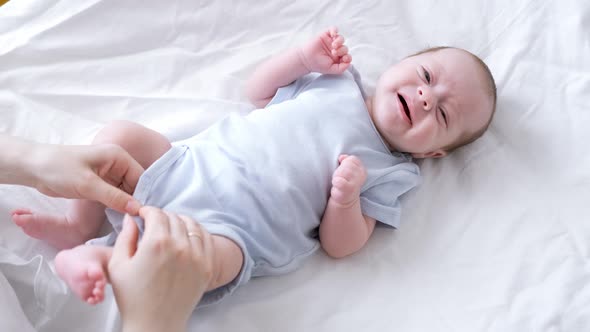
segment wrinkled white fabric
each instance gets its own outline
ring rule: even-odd
[[[56,316],[66,299],[67,291],[64,284],[52,271],[46,259],[38,255],[27,261],[17,256],[5,248],[0,247],[0,283],[3,294],[3,303],[0,315],[4,316],[0,321],[0,325],[7,324],[1,331],[27,331],[37,329]]]
[[[0,8],[0,131],[45,142],[87,144],[101,125],[115,119],[130,119],[159,131],[174,141],[192,136],[231,112],[246,113],[253,109],[243,92],[248,77],[259,62],[284,49],[295,46],[331,25],[339,26],[370,95],[380,72],[396,61],[427,46],[448,45],[464,47],[481,56],[490,66],[498,85],[498,109],[491,127],[481,140],[440,160],[421,162],[422,185],[402,202],[404,212],[399,230],[378,229],[362,252],[342,260],[331,260],[318,251],[301,269],[290,275],[253,280],[221,305],[197,311],[189,327],[197,331],[485,331],[585,331],[590,324],[590,203],[590,131],[590,8],[585,0],[403,1],[310,0],[254,2],[250,1],[126,0],[12,0]],[[10,222],[9,210],[21,206],[58,213],[66,206],[62,200],[45,198],[23,188],[0,186],[0,245],[27,261],[39,253],[51,261],[56,251],[25,236]],[[106,331],[113,326],[112,296],[103,306],[89,307],[71,297],[54,318],[45,324],[41,331]],[[1,289],[0,298],[7,300],[14,291]],[[2,305],[0,312],[12,312]]]

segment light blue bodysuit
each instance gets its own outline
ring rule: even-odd
[[[140,202],[190,216],[202,224],[210,233],[225,236],[240,246],[244,255],[244,263],[238,277],[229,284],[205,294],[200,305],[216,302],[252,277],[286,273],[298,267],[303,260],[319,248],[318,228],[329,197],[332,175],[338,165],[338,157],[342,154],[357,155],[367,169],[367,180],[361,190],[361,208],[363,214],[394,227],[399,224],[401,210],[399,197],[417,185],[420,179],[418,166],[406,155],[389,151],[374,126],[365,105],[358,75],[352,70],[340,75],[310,74],[279,90],[266,108],[253,111],[246,116],[230,115],[194,137],[176,143],[141,176],[134,195]],[[121,230],[122,215],[112,210],[107,210],[107,215],[117,234]]]

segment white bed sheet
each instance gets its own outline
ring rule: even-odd
[[[344,260],[331,260],[319,251],[301,270],[286,276],[254,280],[221,304],[197,311],[189,322],[192,331],[590,331],[590,130],[590,8],[585,0],[409,1],[305,0],[295,1],[77,0],[13,0],[0,8],[0,132],[44,142],[86,145],[103,123],[116,119],[131,119],[163,133],[173,141],[193,135],[230,112],[246,113],[252,109],[243,94],[245,80],[261,60],[281,50],[301,43],[328,26],[336,25],[347,39],[355,65],[371,91],[380,72],[398,59],[428,46],[451,45],[471,49],[488,63],[497,81],[499,97],[496,116],[488,133],[476,143],[441,160],[422,162],[423,185],[404,198],[403,225],[397,230],[378,229],[364,250]],[[50,268],[56,250],[23,235],[10,221],[9,210],[21,206],[54,211],[63,209],[65,200],[45,198],[32,190],[13,186],[0,186],[0,331],[101,331],[118,329],[117,309],[110,294],[104,304],[91,308],[66,293]]]

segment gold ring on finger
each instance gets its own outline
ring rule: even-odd
[[[188,232],[187,234],[189,238],[192,237],[196,237],[200,239],[201,239],[201,237],[199,233],[195,232]]]

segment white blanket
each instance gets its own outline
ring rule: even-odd
[[[299,44],[329,26],[336,25],[347,39],[354,62],[370,92],[383,69],[405,56],[428,46],[449,45],[466,48],[481,56],[489,65],[497,81],[499,97],[497,113],[490,129],[481,140],[441,160],[422,162],[423,185],[405,197],[402,225],[397,231],[379,228],[364,249],[351,257],[333,261],[320,251],[300,270],[286,276],[256,279],[221,304],[197,311],[190,320],[191,331],[587,331],[590,326],[590,113],[590,10],[586,0],[409,1],[307,0],[294,1],[82,0],[12,0],[0,8],[0,132],[44,142],[86,145],[100,127],[110,120],[129,119],[160,131],[173,141],[190,136],[231,112],[245,113],[253,108],[242,93],[246,79],[264,58]],[[91,308],[65,290],[50,268],[56,250],[26,236],[10,221],[9,210],[19,207],[58,212],[64,208],[65,200],[47,198],[30,189],[0,185],[0,331],[106,331],[118,329],[117,309],[110,293],[104,304]]]

